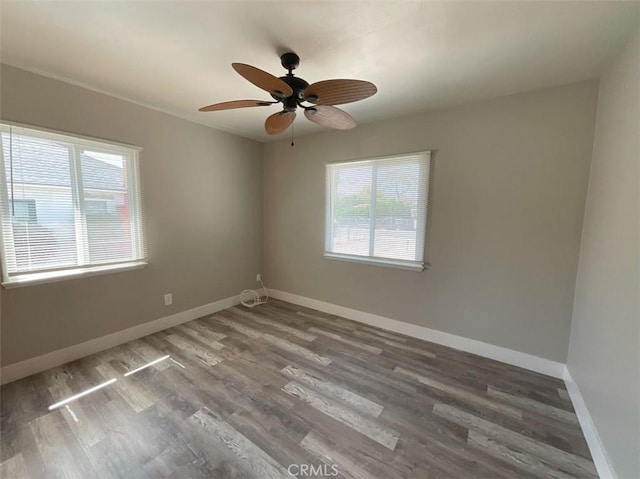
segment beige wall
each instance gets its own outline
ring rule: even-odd
[[[147,233],[150,264],[141,270],[18,288],[2,291],[2,362],[3,366],[237,294],[244,288],[255,286],[255,274],[260,271],[262,232],[262,193],[261,144],[224,133],[104,95],[3,65],[1,72],[0,114],[3,119],[137,145],[144,148],[141,157],[141,171],[144,207],[147,214]],[[163,293],[173,292],[173,306],[163,306]]]
[[[269,287],[455,334],[562,362],[566,360],[581,228],[592,147],[598,83],[586,82],[515,95],[467,106],[363,125],[348,132],[333,131],[296,139],[294,149],[287,140],[265,146],[264,181],[264,277]],[[432,267],[422,273],[329,260],[322,258],[324,238],[325,162],[424,150],[433,149],[431,208],[426,256]]]
[[[601,79],[591,173],[586,207],[571,333],[568,367],[581,392],[619,479],[640,478],[640,215],[640,30]]]

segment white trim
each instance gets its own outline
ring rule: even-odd
[[[231,307],[239,304],[239,296],[234,296],[148,322],[123,330],[62,349],[0,368],[0,384],[5,384],[90,355],[166,329]]]
[[[468,352],[564,380],[569,395],[600,479],[618,479],[611,464],[604,446],[578,387],[565,364],[506,348],[408,323],[361,311],[277,290],[269,289],[270,297],[278,299],[388,330]]]
[[[366,324],[457,349],[561,379],[564,378],[565,364],[506,348],[420,326],[341,306],[285,292],[277,290],[269,289],[269,293],[271,297],[349,319]]]
[[[396,160],[399,162],[406,160],[408,162],[421,159],[421,157],[426,156],[430,157],[433,150],[420,150],[422,151],[409,152],[373,157],[367,157],[343,160],[325,162],[325,166],[332,165],[338,165],[342,166],[352,164],[362,164],[371,163],[382,160]]]
[[[372,256],[362,256],[328,252],[324,251],[323,256],[328,259],[364,264],[366,264],[396,268],[420,272],[425,269],[425,264],[422,262],[398,260],[374,257]]]
[[[430,184],[431,150],[417,152],[353,160],[325,162],[325,241],[324,256],[329,259],[399,268],[416,271],[424,271],[424,256],[426,237],[429,191]],[[378,169],[385,166],[394,165],[403,163],[419,165],[418,196],[415,236],[416,240],[414,260],[407,260],[375,256],[376,218],[376,198]],[[345,167],[351,167],[358,165],[371,166],[371,181],[369,223],[369,245],[368,254],[364,255],[345,254],[334,250],[334,230],[335,226],[334,205],[336,201],[337,189],[336,172]]]
[[[0,125],[4,125],[26,130],[31,130],[40,133],[43,137],[64,143],[69,145],[69,136],[78,141],[74,141],[73,144],[76,145],[104,150],[104,143],[121,151],[126,152],[129,150],[142,151],[142,147],[138,146],[106,139],[77,134],[77,133],[60,130],[56,130],[8,120],[2,119]]]
[[[7,178],[0,177],[0,202],[4,205],[0,210],[1,217],[0,240],[2,244],[2,260],[3,286],[11,287],[45,282],[96,272],[111,268],[118,264],[128,267],[146,262],[146,254],[144,232],[142,228],[140,185],[135,183],[140,181],[139,176],[133,173],[137,170],[141,148],[103,140],[24,125],[13,122],[0,120],[0,132],[8,134],[10,143],[16,135],[25,135],[31,138],[42,139],[64,145],[67,149],[74,220],[76,247],[74,264],[56,268],[51,265],[39,271],[33,272],[20,267],[15,260],[15,248],[11,216],[8,211],[9,197]],[[92,188],[84,188],[81,160],[81,151],[86,149],[97,152],[116,153],[122,157],[128,182],[124,191],[129,196],[129,211],[131,218],[131,242],[133,249],[132,257],[105,265],[98,262],[91,262],[89,255],[89,248],[84,194]],[[12,176],[11,181],[11,201],[15,200],[13,192],[15,182]],[[5,159],[0,150],[0,166],[5,169]],[[10,154],[9,163],[14,161]],[[8,262],[7,257],[14,259]]]
[[[482,342],[365,312],[281,291],[271,289],[267,291],[271,297],[388,330],[468,352],[564,380],[566,387],[586,440],[600,479],[618,479],[615,473],[598,432],[579,389],[565,364]],[[234,296],[168,316],[40,356],[6,366],[0,369],[0,384],[5,384],[107,349],[231,307],[240,303],[239,296]]]
[[[602,441],[587,407],[586,403],[579,389],[577,383],[573,380],[567,365],[564,374],[564,381],[576,414],[600,479],[618,479]]]
[[[121,272],[142,269],[147,265],[147,261],[136,261],[102,266],[81,267],[69,269],[39,273],[26,273],[15,276],[11,276],[9,280],[2,283],[2,286],[7,289],[60,281],[71,279],[82,278],[104,274]]]

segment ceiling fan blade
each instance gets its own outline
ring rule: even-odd
[[[296,113],[293,111],[280,111],[268,117],[265,123],[265,128],[266,132],[270,135],[274,135],[279,134],[285,131],[293,122],[296,117]]]
[[[269,73],[247,64],[239,63],[231,63],[234,70],[250,82],[262,89],[278,97],[285,98],[293,94],[293,89],[282,80]]]
[[[335,105],[348,103],[361,100],[369,97],[373,95],[377,92],[376,86],[372,83],[360,80],[339,79],[327,80],[314,83],[305,89],[304,94],[304,98],[309,102],[321,105]]]
[[[235,101],[230,101],[218,103],[203,107],[198,110],[201,112],[205,112],[226,110],[233,109],[252,107],[261,106],[270,106],[271,104],[278,103],[277,101],[275,102],[256,100],[237,100]]]
[[[327,105],[318,105],[305,110],[305,117],[311,121],[327,127],[344,130],[353,128],[357,125],[355,119],[350,115],[341,109]]]

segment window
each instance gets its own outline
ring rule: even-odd
[[[37,223],[37,217],[35,200],[14,199],[12,203],[13,209],[13,222],[24,222]]]
[[[429,178],[430,152],[422,152],[382,158],[327,164],[327,200],[325,257],[353,261],[379,264],[417,270],[424,270],[423,261]]]
[[[56,278],[143,266],[146,260],[146,251],[143,234],[138,165],[139,149],[135,148],[22,127],[1,124],[0,131],[0,214],[3,284],[8,286],[49,280]]]

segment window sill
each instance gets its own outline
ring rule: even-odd
[[[324,252],[323,256],[328,259],[364,264],[395,268],[420,272],[425,270],[429,266],[422,262],[418,262],[405,260],[400,260],[352,255],[328,252]]]
[[[114,265],[87,267],[89,268],[79,268],[61,271],[38,273],[31,273],[13,277],[1,284],[6,289],[61,281],[71,279],[81,278],[105,274],[134,270],[143,268],[147,265],[147,261],[138,261],[136,262],[122,263]]]

